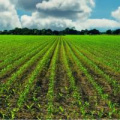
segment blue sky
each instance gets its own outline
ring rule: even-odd
[[[92,29],[96,28],[100,30],[115,29],[116,29],[120,28],[120,0],[0,0],[0,30],[11,29],[13,29],[17,27],[20,27],[25,28],[23,27],[42,29],[47,28],[45,29],[61,30],[66,28],[67,27],[74,27],[78,30],[87,29]]]
[[[100,19],[101,18],[114,19],[111,15],[111,11],[113,11],[117,9],[120,5],[120,0],[95,0],[96,5],[91,15],[91,18],[94,19],[99,18]]]
[[[21,9],[17,9],[17,12],[19,16],[20,19],[21,17],[21,16],[25,15],[29,15],[30,16],[31,15],[31,11],[26,11]]]

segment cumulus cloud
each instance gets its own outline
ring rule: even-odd
[[[41,29],[46,28],[46,29],[49,28],[55,30],[62,30],[66,28],[67,27],[74,27],[78,30],[87,29],[97,28],[112,29],[120,27],[120,7],[116,10],[111,13],[111,15],[117,20],[113,20],[102,18],[104,19],[90,19],[93,9],[95,6],[95,0],[29,0],[29,2],[26,0],[0,0],[0,24],[1,28],[0,29],[11,29],[17,27],[24,27]],[[25,11],[30,11],[32,16],[26,15],[21,16],[20,21],[17,14],[16,9],[22,9]]]
[[[76,26],[77,21],[83,21],[87,19],[90,15],[92,11],[92,9],[95,5],[95,4],[94,0],[74,0],[76,1],[70,0],[44,0],[36,4],[36,12],[34,12],[33,11],[32,16],[29,16],[25,15],[21,17],[22,26],[27,27],[29,25],[30,28],[46,28],[59,29],[59,30],[63,29],[67,27],[72,27]]]
[[[114,18],[120,21],[120,7],[117,7],[119,8],[111,13]]]
[[[37,8],[45,14],[48,14],[52,16],[65,18],[69,19],[67,18],[74,20],[74,21],[78,19],[82,19],[81,20],[85,19],[89,17],[92,11],[92,7],[94,6],[91,2],[91,0],[75,0],[77,1],[69,0],[60,0],[58,1],[54,0],[50,0],[48,1],[44,1],[41,3],[37,4]]]
[[[21,20],[22,26],[32,28],[36,28],[41,29],[46,28],[50,28],[54,30],[61,30],[66,28],[67,27],[74,27],[78,30],[87,29],[100,28],[108,29],[112,29],[120,27],[120,22],[113,20],[102,18],[104,19],[91,19],[89,18],[93,9],[94,6],[95,8],[95,1],[93,0],[74,0],[76,1],[70,0],[42,0],[42,1],[36,4],[36,8],[37,8],[35,12],[33,12],[31,16],[25,15],[21,17]],[[118,20],[119,8],[118,10],[113,12],[112,15],[113,16],[115,17],[116,16]]]
[[[16,27],[21,27],[21,24],[18,17],[17,13],[13,4],[11,4],[9,0],[0,0],[0,30],[8,29],[12,29]]]
[[[21,17],[21,20],[22,26],[27,27],[29,26],[29,28],[33,28],[44,29],[44,28],[49,29],[49,28],[53,30],[62,30],[67,27],[73,27],[76,25],[71,21],[73,20],[68,19],[64,19],[52,17],[51,16],[42,18],[43,17],[39,17],[40,14],[37,12],[36,12],[31,15],[33,16],[29,16],[25,15]]]
[[[22,26],[32,28],[37,28],[39,29],[48,28],[60,30],[64,29],[67,27],[74,27],[78,30],[87,29],[100,28],[108,29],[112,29],[120,27],[120,23],[114,20],[104,19],[90,19],[89,17],[91,13],[93,8],[95,5],[95,1],[93,0],[75,0],[77,1],[69,0],[44,0],[36,5],[37,10],[35,11],[37,12],[33,12],[32,16],[29,16],[25,15],[21,17],[21,20]]]
[[[120,23],[116,21],[107,19],[89,19],[83,22],[78,23],[78,26],[76,23],[76,27],[79,31],[79,29],[90,29],[98,28],[102,29],[100,28],[109,29],[119,28],[120,27]]]
[[[77,19],[79,18],[83,19],[85,16],[85,18],[89,16],[92,10],[92,8],[94,5],[94,4],[93,0],[74,0],[76,1],[70,0],[51,0],[47,1],[43,1],[42,3],[38,3],[36,6],[38,10],[44,14],[49,15],[55,17],[69,18],[73,20],[73,19]]]

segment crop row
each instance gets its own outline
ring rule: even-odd
[[[18,111],[19,111],[20,108],[27,96],[27,95],[30,91],[30,89],[33,85],[33,82],[35,86],[35,82],[38,80],[36,79],[37,77],[40,73],[45,65],[49,59],[48,58],[52,55],[52,51],[55,49],[56,43],[56,42],[50,47],[49,48],[49,49],[44,55],[40,61],[39,61],[37,66],[31,74],[27,81],[26,86],[25,84],[24,89],[18,94],[20,95],[17,101],[17,105],[16,108],[14,108],[11,112],[12,118],[14,118],[14,114]]]

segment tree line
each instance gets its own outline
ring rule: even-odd
[[[16,28],[12,30],[8,30],[0,31],[1,36],[2,35],[98,35],[102,34],[115,35],[120,35],[120,29],[114,30],[108,30],[105,32],[100,32],[100,31],[96,29],[89,30],[85,29],[87,30],[83,30],[79,31],[74,29],[76,28],[67,28],[64,30],[60,31],[48,29],[44,29],[40,30],[36,29],[20,28]]]

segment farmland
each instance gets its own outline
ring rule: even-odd
[[[82,118],[95,118],[115,118],[120,119],[120,36],[109,36],[105,35],[97,36],[8,36],[2,35],[4,36],[0,36],[0,118],[10,118],[14,119],[15,118],[19,119],[23,118],[40,119],[50,118],[59,119]]]

